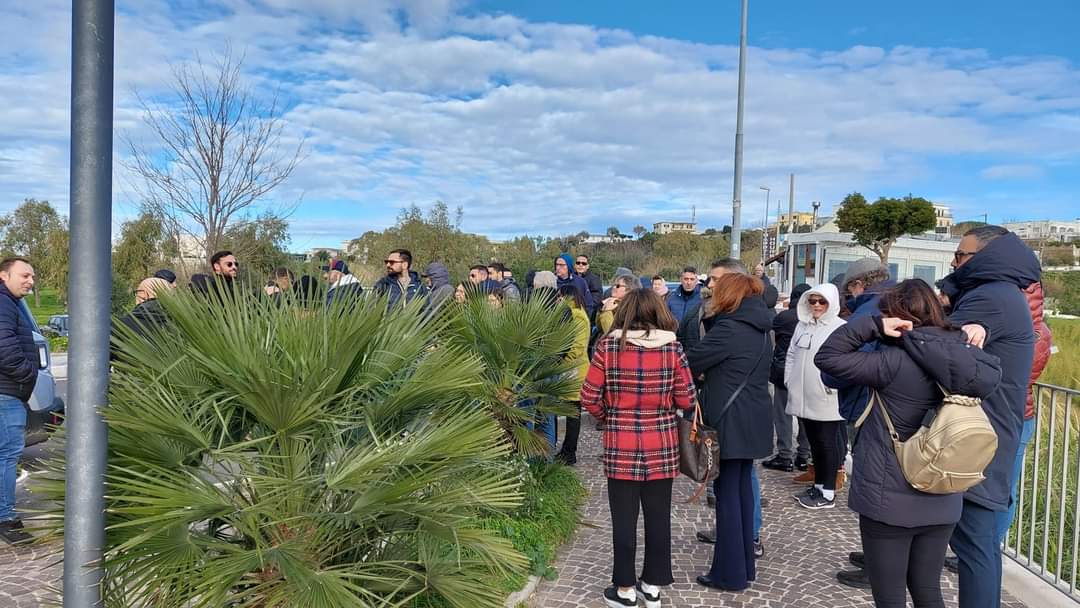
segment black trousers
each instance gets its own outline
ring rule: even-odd
[[[658,586],[670,585],[673,581],[671,561],[671,502],[673,479],[664,479],[648,481],[629,481],[609,478],[607,486],[612,523],[612,536],[614,560],[612,582],[619,587],[633,587],[638,579],[636,568],[637,526],[639,507],[644,513],[645,550],[644,563],[640,579],[646,583]]]
[[[843,462],[843,455],[840,448],[842,427],[845,423],[841,421],[818,421],[806,419],[802,419],[809,443],[814,464],[815,476],[815,484],[819,484],[828,490],[835,490],[837,473]]]
[[[941,573],[947,546],[955,525],[951,524],[906,528],[889,525],[860,515],[860,530],[865,560],[865,567],[871,583],[876,608],[906,608],[909,591],[915,608],[944,608],[941,586]]]
[[[567,415],[566,420],[566,429],[560,453],[567,455],[565,456],[576,458],[576,454],[579,440],[582,410],[580,401],[576,401],[572,404],[576,407],[577,413],[576,417]]]

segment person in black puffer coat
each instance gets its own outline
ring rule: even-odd
[[[834,331],[819,350],[814,362],[825,374],[875,390],[880,397],[875,409],[886,406],[901,441],[907,441],[921,426],[929,413],[941,406],[943,395],[938,385],[954,394],[985,398],[995,392],[1002,377],[1000,359],[969,344],[964,332],[954,329],[932,291],[922,280],[910,279],[883,293],[880,303],[881,316],[863,315]],[[927,494],[914,489],[903,476],[882,412],[870,411],[855,443],[854,466],[848,504],[859,515],[865,565],[877,607],[906,607],[908,590],[916,608],[944,606],[940,585],[940,574],[950,538],[964,508],[964,494]],[[878,351],[861,350],[863,344],[879,340]]]
[[[787,310],[782,311],[773,318],[774,348],[770,370],[770,381],[773,386],[773,423],[775,434],[776,455],[761,464],[766,468],[788,472],[798,468],[804,471],[808,468],[810,452],[809,443],[805,432],[800,422],[798,434],[797,453],[793,449],[792,443],[793,427],[793,417],[786,413],[787,399],[787,391],[784,381],[784,371],[787,352],[798,320],[797,305],[802,295],[811,288],[808,284],[802,283],[795,286],[791,292]]]

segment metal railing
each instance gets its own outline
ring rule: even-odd
[[[1052,385],[1037,383],[1034,388],[1036,412],[1035,429],[1027,448],[1017,489],[1017,509],[1012,525],[1003,543],[1003,553],[1076,601],[1080,602],[1077,580],[1080,550],[1080,422],[1080,412],[1073,414],[1073,405],[1080,406],[1080,391]]]

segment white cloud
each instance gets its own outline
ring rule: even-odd
[[[305,201],[294,222],[294,243],[337,242],[354,231],[386,225],[402,206],[439,199],[465,208],[465,228],[501,236],[524,232],[555,233],[650,221],[659,215],[686,216],[695,204],[702,222],[719,225],[729,220],[738,49],[573,25],[533,23],[508,15],[461,16],[455,0],[350,2],[345,0],[229,0],[223,4],[158,2],[122,2],[117,23],[117,128],[137,133],[140,115],[132,90],[160,96],[169,79],[168,63],[210,56],[227,42],[246,55],[248,75],[262,93],[279,88],[290,103],[286,116],[289,138],[307,137],[308,156],[279,195],[283,201]],[[747,96],[744,216],[760,222],[764,198],[755,186],[768,185],[786,197],[787,173],[797,173],[797,201],[834,201],[856,188],[872,194],[908,193],[911,182],[930,183],[948,177],[937,169],[937,158],[973,165],[971,188],[941,185],[942,192],[974,191],[993,179],[1039,179],[1042,164],[1074,164],[1079,158],[1080,73],[1058,58],[994,58],[984,50],[856,46],[840,52],[750,47]],[[5,134],[0,160],[0,198],[10,205],[39,192],[63,204],[67,185],[69,4],[51,1],[11,10],[0,27],[0,128]],[[1000,164],[978,173],[989,157]],[[129,197],[120,178],[117,198]]]
[[[1040,166],[1029,164],[1004,164],[988,167],[980,172],[980,176],[989,180],[1027,180],[1040,178],[1045,175],[1045,169]]]

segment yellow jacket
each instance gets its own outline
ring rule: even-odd
[[[575,326],[574,340],[566,359],[577,363],[577,375],[574,396],[569,400],[576,401],[580,399],[580,389],[590,366],[590,362],[588,354],[588,348],[591,332],[590,324],[587,312],[573,304],[568,304],[572,314],[571,321]]]

